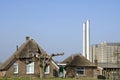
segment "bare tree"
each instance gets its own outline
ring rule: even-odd
[[[44,71],[46,66],[50,65],[50,63],[52,59],[52,57],[59,56],[61,56],[65,54],[63,53],[58,53],[54,54],[54,53],[50,55],[50,56],[46,54],[42,54],[37,56],[38,57],[34,57],[35,61],[37,59],[38,62],[39,60],[40,68],[40,78],[44,78],[45,76]],[[41,73],[41,71],[42,71],[42,72]]]

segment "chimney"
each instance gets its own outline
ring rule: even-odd
[[[87,37],[86,41],[87,45],[86,43],[87,51],[86,49],[87,55],[87,59],[90,60],[90,21],[88,19],[86,23],[86,29],[87,27],[86,32],[86,39]]]
[[[17,44],[16,49],[18,52],[18,46]]]
[[[86,57],[86,23],[83,23],[83,56]]]
[[[26,36],[26,41],[30,39],[30,37],[28,36]]]
[[[89,60],[90,60],[90,20],[88,20],[84,23],[83,24],[83,56]]]

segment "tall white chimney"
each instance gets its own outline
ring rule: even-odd
[[[83,24],[83,56],[89,60],[90,60],[90,21],[88,20],[84,23]]]
[[[87,48],[87,52],[86,50],[87,54],[87,59],[90,60],[90,21],[88,19],[86,23],[86,29],[87,27],[86,32],[86,37],[87,37],[86,41],[87,45],[86,44]]]
[[[86,57],[86,23],[83,23],[83,56]]]

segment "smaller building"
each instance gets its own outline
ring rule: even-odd
[[[82,55],[76,54],[77,55],[73,55],[69,57],[63,61],[62,60],[62,64],[66,64],[64,67],[66,74],[65,73],[66,77],[78,77],[93,78],[97,78],[97,66],[96,65],[92,63],[84,57]]]

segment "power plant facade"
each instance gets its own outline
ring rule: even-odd
[[[90,60],[90,20],[87,20],[87,21],[83,23],[83,56],[89,60]]]
[[[115,64],[119,65],[120,63],[120,43],[109,43],[103,42],[99,44],[96,44],[90,47],[90,52],[91,56],[90,54],[91,58],[90,56],[90,61],[94,62],[95,58],[96,60],[97,58],[98,64],[102,63],[106,64],[104,63],[109,64]]]

